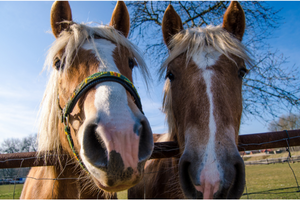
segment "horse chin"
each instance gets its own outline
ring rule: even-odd
[[[121,161],[119,153],[113,151],[110,154],[110,159],[107,164],[107,166],[96,166],[88,162],[84,156],[85,166],[86,166],[96,186],[105,191],[110,192],[118,192],[123,190],[127,190],[135,185],[142,179],[143,169],[145,162],[140,162],[137,169],[133,170],[131,167],[125,168],[120,169]]]
[[[126,190],[136,185],[142,178],[142,174],[139,170],[134,172],[133,172],[131,168],[127,168],[127,169],[121,172],[117,172],[118,176],[119,177],[115,177],[116,174],[113,174],[107,170],[109,168],[105,169],[98,169],[95,175],[95,170],[91,171],[91,176],[96,186],[105,191],[110,192],[117,192],[121,191]],[[138,168],[143,169],[141,165],[140,167]],[[121,175],[119,174],[122,173]]]
[[[100,181],[95,178],[93,178],[93,180],[97,187],[105,191],[110,192],[119,192],[124,190],[128,190],[130,188],[134,186],[134,185],[121,184],[116,186],[106,186],[102,184],[101,183]]]

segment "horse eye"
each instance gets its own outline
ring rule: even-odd
[[[243,68],[241,68],[238,72],[238,74],[240,78],[244,78],[248,71],[247,69]]]
[[[172,82],[174,79],[175,78],[173,73],[171,72],[167,72],[166,78],[167,78]]]
[[[128,62],[130,70],[131,69],[132,70],[134,68],[135,64],[133,59],[129,58]]]
[[[55,67],[58,71],[60,69],[61,63],[60,59],[56,59],[55,62]]]
[[[59,58],[55,58],[54,63],[56,70],[60,70],[58,69],[63,68],[64,64],[62,63],[61,65],[61,60]]]

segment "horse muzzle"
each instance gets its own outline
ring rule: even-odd
[[[115,129],[115,126],[107,124],[104,125],[96,120],[91,120],[85,128],[83,132],[83,136],[81,150],[81,157],[87,169],[94,178],[95,183],[102,189],[114,192],[127,189],[139,182],[143,176],[144,165],[146,161],[152,154],[154,144],[153,141],[152,132],[148,121],[142,114],[140,119],[136,120],[132,126],[127,126],[128,129],[124,128],[120,130]]]
[[[230,155],[228,154],[218,160],[211,163],[205,163],[206,158],[198,158],[198,154],[190,154],[186,152],[181,156],[179,164],[179,170],[180,184],[185,197],[194,199],[199,198],[211,199],[220,198],[226,198],[233,199],[240,198],[244,190],[245,182],[245,168],[244,163],[238,152]],[[214,166],[215,162],[217,164]]]

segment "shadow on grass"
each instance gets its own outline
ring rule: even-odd
[[[298,190],[297,189],[299,188],[297,187],[287,187],[285,188],[280,188],[267,190],[256,192],[249,193],[245,193],[241,196],[249,195],[258,194],[283,194],[299,192],[300,194],[300,190]],[[295,188],[297,191],[286,192],[272,192],[275,191],[290,189],[293,189]]]

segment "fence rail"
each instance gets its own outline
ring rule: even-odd
[[[274,132],[262,133],[243,135],[239,135],[238,146],[238,150],[243,151],[263,149],[277,148],[293,146],[300,146],[300,129],[298,130],[294,130]],[[56,155],[49,155],[45,158],[46,157],[37,157],[36,152],[29,152],[25,153],[0,154],[0,169],[5,168],[18,168],[23,167],[46,166],[51,166],[55,164],[58,159]],[[152,154],[150,159],[156,159],[174,157],[179,157],[179,148],[177,142],[156,142],[154,146],[154,150]],[[60,155],[60,161],[63,162],[68,160],[68,155]],[[154,138],[159,138],[159,134],[154,134]]]

